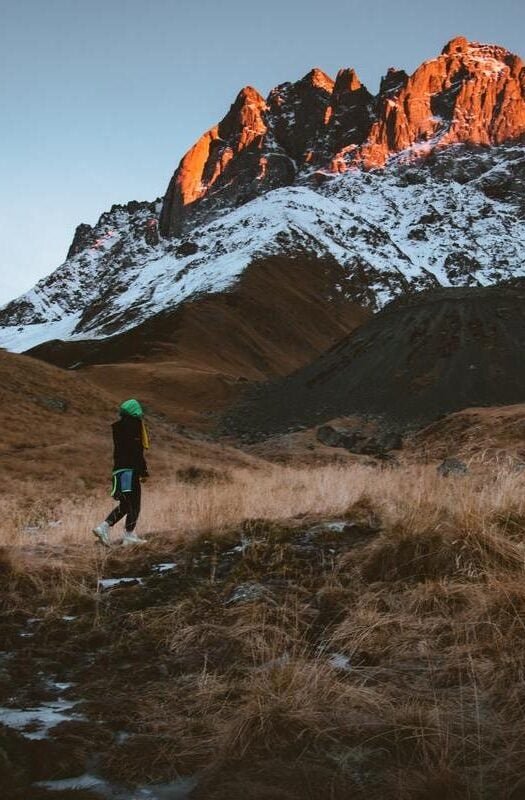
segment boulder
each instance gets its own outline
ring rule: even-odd
[[[362,437],[361,435],[355,432],[351,432],[347,429],[339,428],[329,425],[322,425],[317,432],[317,438],[321,443],[331,447],[342,447],[346,449],[352,449]]]
[[[197,253],[199,249],[198,245],[196,243],[189,241],[185,241],[180,244],[176,251],[176,254],[181,257],[191,256]]]
[[[402,437],[397,433],[388,431],[377,433],[373,436],[365,433],[358,428],[352,429],[340,428],[329,425],[320,426],[317,432],[317,438],[321,443],[331,447],[341,447],[353,453],[380,457],[384,457],[388,451],[402,448]]]
[[[146,221],[144,236],[145,241],[149,246],[154,247],[158,245],[159,241],[158,222],[156,218],[151,218]]]
[[[437,473],[442,477],[447,477],[451,475],[464,475],[468,473],[468,467],[464,462],[454,457],[446,458],[437,468]]]
[[[247,603],[256,601],[268,597],[268,591],[262,584],[255,582],[249,582],[237,586],[230,595],[225,602],[225,606],[241,603]]]

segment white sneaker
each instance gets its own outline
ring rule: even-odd
[[[128,532],[126,531],[123,536],[122,541],[122,545],[127,546],[131,545],[144,544],[147,542],[138,536],[135,532]]]
[[[105,521],[91,530],[94,534],[104,546],[109,547],[111,546],[110,535],[110,525]]]

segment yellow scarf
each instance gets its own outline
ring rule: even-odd
[[[142,444],[144,449],[149,449],[149,437],[147,429],[144,420],[141,420],[141,428]]]

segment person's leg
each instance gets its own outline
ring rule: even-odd
[[[128,494],[121,494],[120,501],[119,505],[114,508],[110,514],[106,517],[106,521],[111,528],[125,516],[129,513],[129,509]]]
[[[140,512],[141,504],[141,486],[140,481],[139,478],[133,486],[133,491],[130,495],[130,509],[126,518],[125,531],[123,538],[123,544],[129,545],[145,543],[145,540],[139,538],[135,532],[135,529]]]
[[[93,533],[104,546],[111,547],[110,529],[129,512],[129,495],[121,494],[116,496],[119,500],[119,503],[101,524],[93,528]]]
[[[140,481],[138,478],[133,485],[133,491],[128,495],[129,499],[125,525],[125,529],[127,533],[132,533],[135,529],[140,514],[141,504],[141,486]]]

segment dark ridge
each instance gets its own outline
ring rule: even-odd
[[[507,285],[477,288],[444,288],[402,297],[389,304],[385,309],[312,362],[289,376],[251,388],[239,403],[223,420],[223,430],[254,440],[303,427],[311,427],[341,416],[358,414],[382,419],[385,425],[400,432],[427,424],[443,415],[468,407],[512,404],[525,401],[525,281],[519,280]]]

